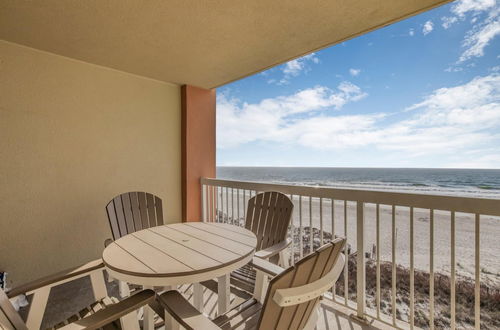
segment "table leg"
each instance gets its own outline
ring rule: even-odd
[[[221,315],[225,313],[229,310],[230,300],[230,276],[231,275],[228,274],[218,277],[218,315]]]
[[[203,287],[201,283],[193,283],[193,300],[194,306],[196,309],[202,313],[203,313]]]
[[[121,298],[125,298],[130,296],[130,289],[128,283],[121,281],[118,282],[119,291],[119,295]]]

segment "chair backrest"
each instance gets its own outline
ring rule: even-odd
[[[320,295],[327,291],[329,287],[333,286],[341,271],[342,267],[335,267],[345,243],[345,238],[338,238],[333,241],[324,245],[314,252],[303,258],[294,265],[281,273],[270,281],[269,285],[260,316],[258,329],[303,329],[314,311],[316,306],[320,299]],[[292,288],[298,292],[303,292],[296,301],[295,304],[282,307],[275,301],[277,290]],[[304,289],[311,287],[312,291],[306,291],[311,297],[307,297],[303,295]],[[325,279],[328,280],[325,285]]]
[[[20,330],[27,330],[27,327],[20,316],[14,308],[11,303],[4,291],[0,288],[0,329],[11,330],[11,329]]]
[[[288,227],[292,216],[293,204],[291,200],[285,195],[279,192],[262,192],[249,199],[248,204],[245,225],[246,229],[250,230],[257,236],[257,242],[256,251],[264,249],[281,242],[286,239]]]
[[[123,236],[136,231],[164,224],[163,218],[162,201],[159,197],[152,194],[143,192],[128,192],[119,195],[114,198],[107,204],[106,209],[113,236],[115,240]]]

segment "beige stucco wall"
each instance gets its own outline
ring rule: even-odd
[[[178,222],[181,216],[181,173],[180,90],[179,86],[149,79],[47,53],[0,40],[0,270],[8,271],[13,286],[100,256],[105,238],[111,237],[105,209],[106,203],[118,193],[133,190],[149,191],[163,198],[165,221]]]

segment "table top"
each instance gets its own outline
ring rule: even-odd
[[[129,234],[115,241],[106,247],[103,253],[103,260],[106,267],[114,273],[113,277],[120,274],[137,278],[147,278],[190,277],[220,269],[226,271],[234,265],[235,269],[250,260],[254,253],[257,242],[256,236],[250,231],[244,228],[222,223],[213,223],[193,222],[191,223],[179,223],[154,227]]]

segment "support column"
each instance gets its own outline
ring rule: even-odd
[[[202,217],[201,198],[201,192],[200,177],[215,177],[216,173],[216,129],[215,125],[216,115],[216,94],[215,89],[209,90],[187,85],[183,85],[181,89],[182,122],[182,222],[201,221]]]

